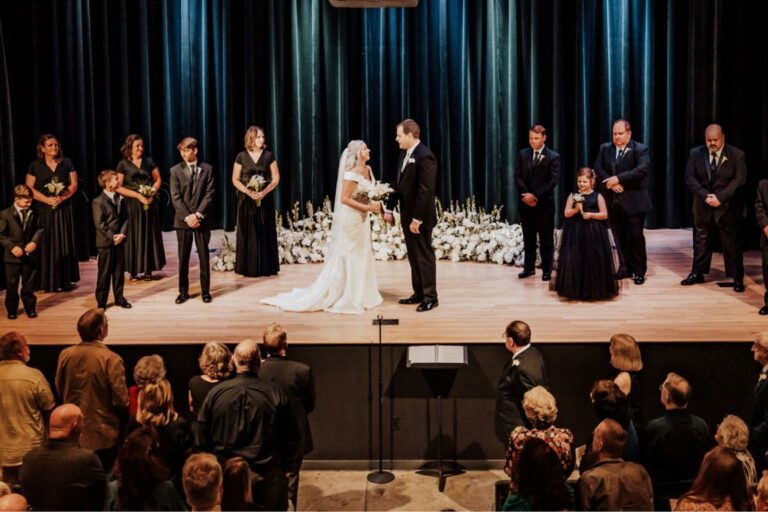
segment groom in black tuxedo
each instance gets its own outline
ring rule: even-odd
[[[523,233],[525,261],[523,271],[518,274],[518,278],[526,278],[535,274],[536,247],[538,234],[541,255],[542,281],[550,281],[554,249],[554,221],[555,209],[554,190],[558,183],[560,174],[560,154],[545,146],[546,130],[542,125],[534,125],[529,130],[529,147],[520,151],[518,157],[518,164],[515,170],[515,181],[521,197],[519,212]]]
[[[429,311],[438,306],[438,298],[436,288],[436,264],[435,255],[432,245],[432,231],[437,222],[435,205],[437,178],[437,163],[435,157],[428,147],[419,140],[420,129],[417,123],[409,118],[397,124],[397,134],[396,139],[402,152],[400,156],[395,191],[389,198],[390,209],[398,199],[401,207],[401,219],[411,272],[413,292],[412,296],[400,300],[399,304],[419,304],[417,312]],[[393,220],[391,211],[387,211],[385,218],[390,224]]]
[[[198,161],[197,139],[186,137],[176,146],[184,161],[171,168],[170,175],[170,186],[172,202],[175,210],[174,227],[177,233],[179,262],[179,294],[175,300],[176,304],[181,304],[189,300],[189,262],[193,239],[197,249],[200,267],[201,295],[203,302],[209,303],[213,300],[210,291],[210,266],[209,262],[210,216],[215,190],[212,165]]]
[[[602,190],[609,209],[609,224],[619,246],[625,267],[626,277],[632,277],[636,285],[642,285],[645,281],[647,265],[646,243],[643,229],[647,212],[653,209],[648,191],[648,179],[651,168],[650,150],[647,145],[632,140],[631,126],[627,120],[621,119],[614,122],[612,129],[613,141],[601,145],[594,165],[594,169],[602,183]]]

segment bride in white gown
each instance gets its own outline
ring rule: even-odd
[[[370,204],[358,200],[375,183],[371,169],[366,163],[370,158],[370,150],[362,140],[352,140],[342,154],[339,165],[332,226],[327,254],[321,273],[309,288],[297,288],[289,292],[263,299],[262,303],[277,306],[286,311],[302,312],[323,310],[331,313],[358,314],[380,305],[383,299],[378,290],[373,254],[371,246],[370,213],[380,213],[381,205],[377,202]]]

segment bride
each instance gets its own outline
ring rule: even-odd
[[[381,205],[377,202],[368,205],[365,193],[374,183],[372,172],[367,162],[370,158],[370,151],[364,141],[352,140],[342,154],[339,164],[332,225],[327,255],[321,272],[310,288],[297,288],[292,291],[264,299],[262,303],[277,306],[286,311],[302,312],[323,310],[332,313],[359,314],[382,303],[382,297],[378,291],[371,242],[369,213],[380,213]]]

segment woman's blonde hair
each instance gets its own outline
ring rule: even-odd
[[[133,374],[134,380],[137,386],[142,387],[150,383],[153,383],[166,377],[166,369],[162,357],[156,354],[144,356],[139,359],[134,367]]]
[[[720,445],[739,451],[746,450],[749,439],[749,430],[745,422],[740,418],[734,415],[727,415],[720,424],[717,429],[716,437]]]
[[[259,132],[265,135],[265,130],[259,126],[253,125],[248,128],[245,133],[244,139],[244,143],[245,149],[249,151],[253,151],[258,149],[262,149],[266,148],[266,144],[264,144],[260,147],[256,147],[256,140],[258,136]]]
[[[203,374],[213,380],[222,380],[228,378],[234,369],[231,352],[227,346],[219,342],[209,342],[204,347],[198,361],[201,370]]]
[[[622,371],[634,372],[642,369],[643,367],[639,346],[635,339],[630,335],[626,334],[616,334],[610,338],[610,344],[612,355],[610,363],[615,368]]]
[[[525,414],[537,428],[553,424],[557,417],[558,411],[555,398],[547,389],[542,386],[536,386],[524,394],[523,401],[523,407]]]
[[[152,425],[156,427],[165,426],[178,418],[173,402],[174,400],[171,385],[166,379],[160,379],[159,381],[147,384],[141,388],[138,398],[138,408],[136,416],[136,420],[141,424],[145,426]]]

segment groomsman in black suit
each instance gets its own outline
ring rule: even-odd
[[[411,272],[413,293],[410,297],[399,300],[399,304],[418,304],[417,312],[430,311],[439,305],[436,287],[436,261],[432,243],[432,231],[437,222],[437,217],[435,205],[437,178],[437,163],[435,157],[428,147],[419,139],[420,133],[419,125],[411,119],[406,119],[397,125],[397,134],[396,139],[401,150],[395,192],[389,198],[391,207],[399,199],[401,208],[401,219]],[[385,218],[390,224],[393,220],[391,211],[386,211]]]
[[[652,209],[651,201],[648,191],[648,178],[651,167],[650,152],[648,146],[633,140],[630,123],[622,118],[614,122],[612,129],[613,141],[601,145],[594,165],[594,169],[602,183],[601,191],[605,196],[609,211],[609,224],[620,248],[624,263],[626,277],[632,277],[637,285],[645,283],[647,267],[646,242],[643,230],[647,211]]]
[[[209,303],[213,300],[210,291],[210,266],[209,262],[210,216],[215,190],[212,165],[198,161],[198,141],[191,137],[184,137],[177,147],[184,161],[171,168],[170,175],[170,186],[172,202],[175,210],[174,227],[177,233],[179,262],[179,294],[175,300],[175,304],[182,304],[189,299],[189,263],[193,238],[198,254],[200,266],[201,295],[203,302]]]
[[[754,354],[754,360],[762,366],[754,391],[754,397],[753,412],[750,424],[749,449],[753,456],[757,467],[757,474],[760,474],[761,470],[766,468],[766,453],[768,449],[768,332],[762,332],[757,334],[751,350]]]
[[[126,208],[122,203],[121,196],[115,192],[119,184],[117,173],[111,170],[103,170],[98,177],[98,181],[104,192],[92,200],[93,217],[96,229],[96,245],[98,253],[97,279],[96,292],[97,308],[106,309],[108,296],[111,282],[116,305],[129,310],[131,305],[124,297],[124,275],[125,243],[129,222]]]
[[[744,270],[740,236],[740,227],[745,214],[745,204],[742,188],[746,181],[747,172],[744,151],[725,143],[725,136],[720,125],[712,124],[705,129],[705,144],[692,149],[687,163],[685,179],[687,186],[693,193],[693,259],[691,273],[682,281],[680,285],[691,285],[704,282],[704,275],[710,271],[712,251],[712,238],[717,232],[721,240],[726,273],[734,282],[734,291],[740,293],[745,291],[743,280]]]
[[[510,434],[515,427],[522,426],[532,427],[525,416],[522,405],[523,397],[526,392],[536,386],[540,385],[546,387],[548,383],[544,359],[538,350],[530,344],[531,332],[529,325],[521,321],[513,321],[507,326],[503,336],[507,350],[513,354],[512,358],[506,362],[497,385],[497,392],[495,412],[495,426],[497,438],[507,446]]]
[[[764,304],[759,311],[759,315],[768,315],[768,179],[762,179],[758,184],[757,196],[755,204],[756,214],[756,220],[762,231],[760,239],[760,243],[762,254],[762,266],[763,280],[766,291],[764,295]]]
[[[538,234],[541,255],[542,281],[549,281],[551,277],[552,264],[554,249],[554,219],[555,211],[554,190],[559,181],[560,171],[560,155],[546,146],[546,129],[540,125],[535,125],[529,129],[529,148],[521,150],[518,157],[518,164],[515,170],[515,181],[521,196],[519,211],[523,233],[525,258],[523,271],[518,274],[518,278],[526,278],[535,274],[536,247]]]
[[[31,207],[33,196],[31,189],[22,183],[14,188],[14,204],[0,212],[0,243],[4,249],[4,265],[7,288],[6,289],[5,303],[8,319],[12,320],[17,318],[19,301],[19,284],[21,280],[21,299],[29,319],[37,317],[36,306],[36,297],[34,292],[37,270],[37,254],[36,250],[43,233],[43,229]]]

